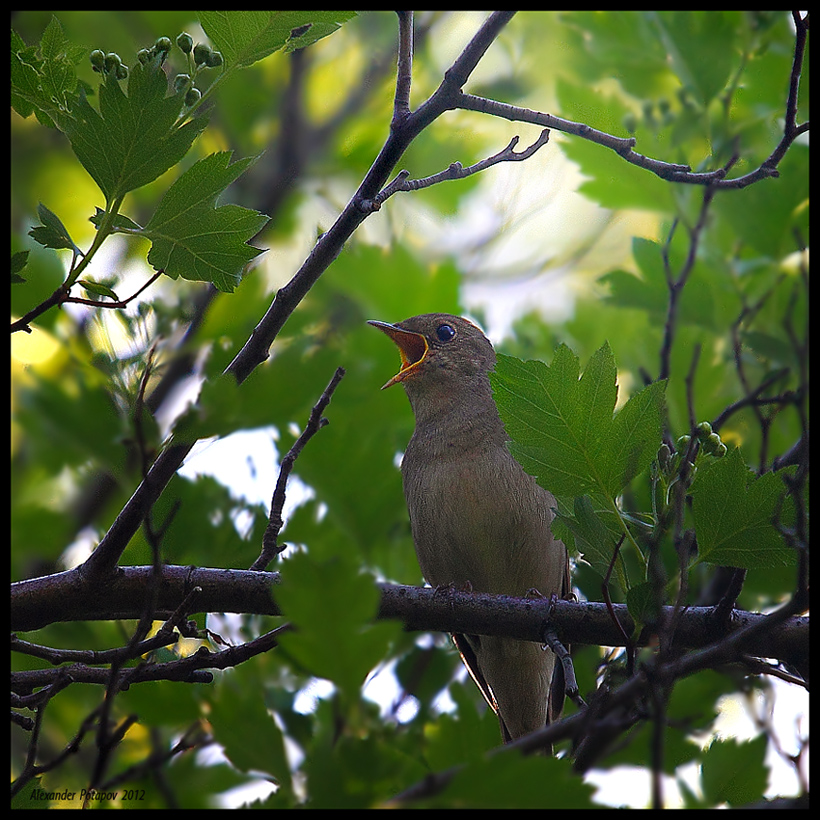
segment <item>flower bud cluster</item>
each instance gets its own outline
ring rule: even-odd
[[[201,69],[218,67],[224,63],[222,54],[201,43],[194,45],[193,39],[187,32],[181,32],[176,39],[176,44],[187,57],[189,64],[189,73],[178,73],[173,82],[175,93],[184,95],[185,106],[189,108],[195,105],[201,100],[202,94],[194,85],[196,76]],[[113,76],[119,81],[128,77],[128,70],[117,53],[106,53],[99,49],[95,49],[90,56],[92,67],[95,72]],[[136,56],[142,65],[147,65],[152,59],[159,58],[159,65],[163,65],[172,47],[171,39],[163,36],[158,38],[150,48],[141,49]]]
[[[113,52],[105,53],[99,49],[95,49],[90,56],[93,71],[100,73],[113,76],[118,80],[125,79],[128,75],[128,67],[122,63],[120,56]]]

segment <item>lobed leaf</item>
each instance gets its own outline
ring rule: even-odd
[[[168,81],[160,65],[160,57],[156,56],[145,64],[138,62],[130,69],[127,96],[114,76],[107,75],[100,87],[98,112],[82,93],[71,115],[62,116],[58,123],[68,136],[75,154],[110,202],[121,198],[127,193],[153,181],[183,158],[208,121],[205,117],[198,117],[178,127],[176,123],[183,106],[181,94],[166,97]]]
[[[578,358],[564,345],[558,347],[551,366],[537,361],[525,362],[499,354],[495,370],[490,376],[498,409],[511,440],[510,449],[527,471],[534,475],[540,484],[557,495],[578,496],[595,492],[612,499],[651,461],[660,443],[665,381],[653,384],[631,397],[618,414],[613,418],[617,394],[615,360],[607,343],[594,354],[580,379]]]
[[[162,270],[170,277],[212,282],[221,291],[231,292],[240,281],[244,266],[263,251],[245,244],[267,224],[268,216],[236,205],[215,206],[218,197],[256,158],[248,158],[230,164],[231,152],[221,152],[209,156],[196,163],[177,180],[166,193],[155,212],[141,233],[153,242],[147,261],[157,270]]]
[[[782,482],[777,474],[769,472],[756,478],[746,467],[739,449],[735,449],[723,458],[713,460],[712,464],[701,467],[690,490],[693,500],[693,512],[698,544],[698,562],[750,569],[790,566],[795,561],[795,553],[786,546],[773,525],[775,513],[784,491]]]
[[[240,68],[247,67],[281,49],[291,51],[308,45],[338,29],[340,25],[355,16],[355,12],[344,11],[203,11],[199,12],[200,23],[213,44],[222,54],[228,68]]]
[[[38,243],[46,247],[57,249],[71,249],[75,254],[82,255],[82,252],[74,242],[60,219],[41,202],[38,206],[38,212],[42,225],[32,228],[29,233]]]

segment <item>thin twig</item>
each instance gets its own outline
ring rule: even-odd
[[[296,460],[307,443],[321,428],[329,423],[322,415],[330,401],[333,393],[346,372],[343,367],[338,367],[329,383],[310,413],[309,419],[302,433],[282,460],[276,486],[272,497],[269,521],[262,540],[262,551],[249,569],[253,571],[264,571],[268,565],[284,548],[278,545],[278,536],[283,524],[282,512],[285,501],[287,481]]]
[[[619,620],[615,612],[609,591],[609,581],[619,555],[620,549],[626,536],[622,534],[613,552],[613,555],[608,568],[601,585],[602,593],[607,610],[613,622],[616,626],[622,637],[627,654],[628,666],[628,674],[632,674],[632,668],[634,664],[634,646]]]
[[[697,251],[702,232],[705,228],[708,211],[717,189],[713,186],[705,188],[697,223],[689,231],[689,247],[687,256],[677,276],[673,276],[668,264],[668,256],[664,257],[669,295],[666,320],[660,358],[660,367],[658,380],[669,378],[671,367],[671,356],[677,321],[681,293],[687,282],[697,260]],[[677,223],[673,223],[665,252],[666,255]],[[734,156],[727,165],[734,163]]]
[[[583,699],[580,695],[578,686],[570,653],[559,639],[554,629],[545,629],[544,636],[544,642],[554,653],[562,665],[564,677],[565,693],[577,706],[582,707],[586,705]]]
[[[66,287],[65,282],[61,285],[45,300],[30,310],[22,317],[11,324],[10,333],[21,331],[32,333],[29,323],[52,307],[68,303],[80,304],[92,307],[111,309],[121,309],[125,307],[151,285],[158,277],[164,273],[164,269],[158,271],[132,295],[123,300],[116,300],[109,302],[104,302],[77,297],[69,296],[71,286]]]
[[[359,204],[363,210],[377,211],[389,197],[398,192],[406,192],[418,190],[449,180],[463,179],[501,162],[516,162],[526,160],[549,141],[549,129],[544,129],[534,143],[519,153],[514,151],[520,138],[516,135],[503,150],[466,168],[459,162],[454,162],[443,171],[425,178],[412,180],[408,178],[410,172],[401,170],[391,183],[383,189],[371,200],[364,200]]]

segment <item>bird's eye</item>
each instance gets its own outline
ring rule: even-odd
[[[448,324],[440,324],[436,330],[437,338],[442,342],[447,342],[453,339],[456,334],[455,328]]]

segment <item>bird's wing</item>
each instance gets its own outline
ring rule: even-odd
[[[452,638],[464,664],[488,704],[498,717],[504,742],[510,742],[511,736],[502,718],[493,692],[480,670],[476,655],[476,647],[480,644],[481,636],[453,633]]]

